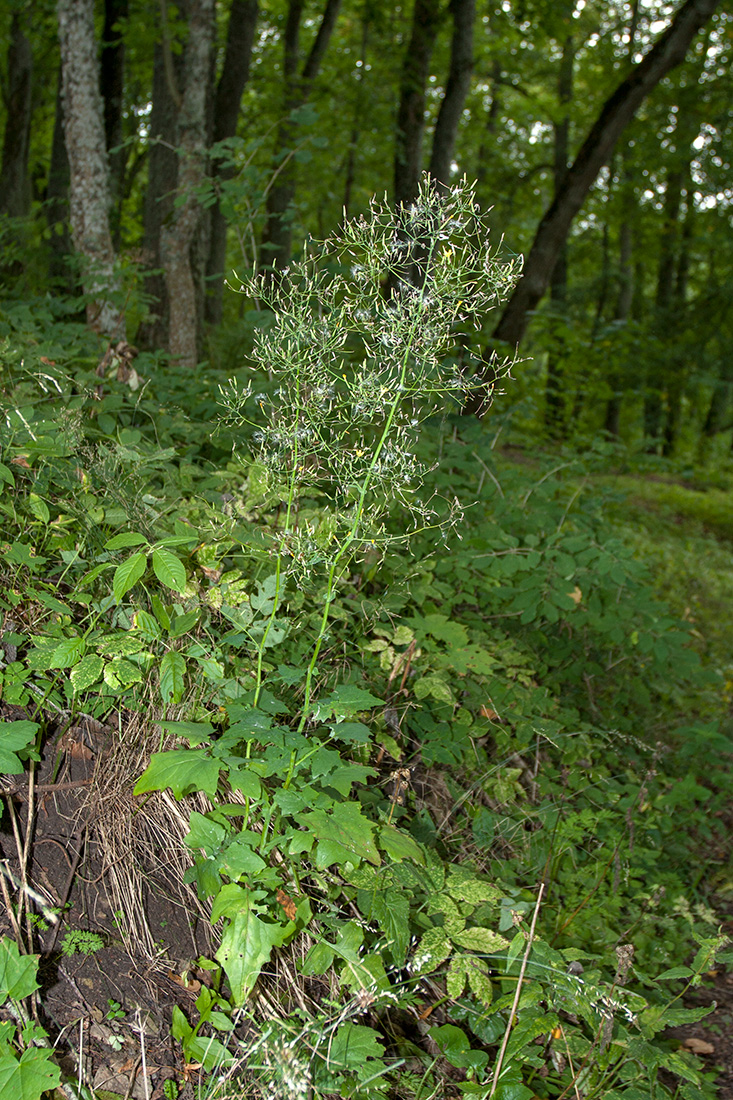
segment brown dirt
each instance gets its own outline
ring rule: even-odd
[[[111,729],[89,720],[51,739],[35,777],[33,831],[26,876],[28,884],[62,915],[58,925],[35,926],[32,949],[40,955],[38,1017],[56,1044],[63,1070],[77,1080],[80,1048],[84,1082],[137,1100],[146,1096],[141,1070],[144,1046],[150,1100],[161,1098],[163,1082],[171,1076],[181,1083],[184,1077],[180,1053],[170,1036],[171,1010],[177,1003],[188,1015],[197,994],[187,984],[196,958],[210,949],[205,922],[201,920],[195,895],[183,893],[177,868],[188,857],[174,830],[154,819],[167,809],[157,796],[149,799],[142,814],[130,793],[133,778],[141,772],[129,768],[131,754],[139,768],[140,747],[130,743],[141,730],[133,717],[122,744]],[[20,863],[7,804],[10,799],[21,838],[26,836],[29,802],[28,775],[5,778],[0,855],[17,881],[20,877]],[[64,941],[70,929],[98,933],[104,946],[90,954],[64,955]],[[0,934],[14,938],[14,930],[5,905],[0,907]],[[0,708],[2,718],[26,717]]]

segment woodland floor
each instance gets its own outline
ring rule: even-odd
[[[206,923],[195,914],[196,896],[183,897],[175,889],[187,854],[173,828],[149,818],[160,811],[131,798],[129,780],[140,746],[131,755],[129,738],[121,741],[115,731],[89,719],[52,739],[36,774],[32,839],[26,873],[27,882],[63,914],[60,923],[36,932],[35,949],[40,952],[38,1017],[50,1035],[64,1073],[77,1080],[81,1056],[83,1083],[130,1100],[162,1100],[164,1082],[171,1077],[181,1086],[180,1100],[193,1097],[196,1073],[184,1065],[170,1034],[171,1011],[176,1004],[189,1016],[204,974],[197,972],[193,961],[212,947],[206,941]],[[701,1023],[669,1031],[665,1037],[700,1056],[716,1082],[721,1100],[733,1100],[733,972],[719,969],[685,1001],[689,1007],[716,1001],[716,1011]],[[20,834],[25,837],[29,800],[28,775],[6,778],[4,793],[11,798]],[[66,955],[61,949],[69,929],[97,932],[105,945],[93,953]],[[0,839],[0,856],[16,877],[21,876],[16,843],[5,812]],[[5,907],[0,915],[0,935],[14,936],[12,925]],[[13,720],[26,714],[0,705],[0,717]],[[723,929],[733,937],[733,907],[729,906]]]

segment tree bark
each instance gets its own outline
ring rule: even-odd
[[[473,53],[473,35],[475,16],[475,0],[451,0],[450,9],[453,22],[453,30],[448,79],[435,126],[429,172],[432,178],[444,187],[449,184],[459,124],[471,83],[474,62]]]
[[[112,299],[118,287],[109,221],[109,188],[101,96],[99,90],[97,47],[94,34],[94,0],[59,0],[57,8],[61,51],[65,136],[70,168],[70,218],[74,248],[84,260],[83,285],[88,298],[87,319],[93,328],[110,340],[124,338],[124,317]]]
[[[544,294],[572,223],[600,170],[607,162],[617,140],[643,101],[669,71],[682,62],[693,38],[715,12],[720,0],[686,0],[663,35],[607,100],[567,174],[562,191],[556,195],[541,221],[518,284],[507,305],[493,334],[493,339],[516,347],[524,336],[530,311],[534,309]]]
[[[184,87],[180,97],[180,109],[178,121],[178,165],[176,199],[173,211],[162,227],[160,245],[170,312],[170,322],[168,347],[173,361],[185,367],[194,367],[197,361],[201,293],[197,289],[191,252],[202,215],[202,208],[197,192],[206,177],[206,105],[210,74],[214,27],[215,0],[190,0],[188,34],[184,57]]]
[[[440,23],[440,6],[438,0],[414,0],[411,36],[403,61],[396,129],[394,165],[394,200],[397,205],[411,203],[417,194],[422,166],[422,151],[425,116],[426,88],[429,75],[430,61]]]
[[[554,124],[553,182],[555,196],[561,194],[568,172],[570,133],[569,105],[572,101],[575,52],[574,37],[569,34],[564,38],[557,85],[558,101],[562,114]],[[557,439],[565,434],[565,423],[562,368],[563,342],[555,339],[548,353],[544,412],[545,426],[550,438]],[[560,250],[550,278],[550,291],[551,299],[558,313],[563,314],[566,308],[568,266],[566,239]]]
[[[252,48],[259,11],[259,0],[233,0],[228,23],[224,63],[215,94],[212,139],[215,144],[236,135],[242,95],[249,78]],[[212,208],[207,273],[206,320],[211,324],[219,324],[222,317],[224,280],[226,261],[227,224],[218,199]],[[235,169],[228,161],[216,158],[212,161],[211,172],[215,187],[233,178]]]
[[[104,106],[104,121],[106,148],[108,157],[111,206],[111,225],[114,248],[120,248],[121,203],[124,192],[124,181],[127,155],[123,145],[123,109],[125,46],[120,25],[127,17],[129,12],[129,0],[105,0],[102,46],[100,61],[100,89]]]
[[[633,234],[629,210],[627,209],[620,227],[619,235],[618,288],[613,320],[624,324],[630,316],[634,293],[633,246]],[[612,369],[608,380],[612,391],[606,407],[604,421],[604,430],[617,439],[620,434],[620,421],[622,398],[623,380],[618,369]]]
[[[49,272],[52,287],[66,295],[78,295],[81,290],[69,261],[73,248],[69,227],[69,196],[70,172],[64,134],[62,87],[62,74],[59,68],[57,86],[55,112],[48,181],[45,198],[45,213],[50,232],[50,249]]]
[[[362,18],[360,55],[359,59],[361,63],[358,69],[353,109],[352,122],[345,166],[345,177],[342,207],[343,211],[342,220],[348,219],[351,205],[351,199],[356,172],[356,157],[364,115],[364,83],[371,14],[369,8],[366,4],[362,11]]]
[[[298,73],[300,31],[304,4],[303,0],[289,0],[284,40],[284,66],[283,116],[277,134],[272,164],[272,178],[267,197],[267,221],[262,244],[265,255],[261,266],[273,270],[282,270],[288,263],[292,248],[292,221],[291,212],[296,190],[296,168],[291,154],[295,142],[296,124],[292,117],[293,112],[307,103],[334,28],[342,0],[326,0],[317,34],[302,68]]]
[[[11,24],[10,40],[7,56],[7,114],[0,172],[0,213],[13,217],[22,217],[30,212],[31,194],[28,173],[28,157],[31,114],[32,110],[31,101],[33,62],[31,46],[22,29],[20,15],[14,11]]]
[[[177,140],[177,86],[180,73],[176,72],[169,44],[157,43],[154,53],[152,103],[149,137],[148,179],[143,208],[143,260],[148,270],[145,280],[145,295],[149,304],[149,315],[141,325],[137,335],[137,343],[145,348],[158,349],[167,347],[169,336],[169,308],[165,279],[162,271],[161,244],[162,226],[173,213],[173,196],[176,188],[178,164],[176,152]]]

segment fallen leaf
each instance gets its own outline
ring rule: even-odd
[[[278,889],[276,894],[277,900],[285,912],[289,920],[295,920],[296,916],[297,908],[292,898],[282,889]]]
[[[716,1051],[714,1045],[704,1040],[692,1036],[682,1040],[682,1047],[687,1050],[695,1054],[712,1054]]]
[[[490,706],[483,704],[480,709],[480,715],[492,721],[496,720],[501,721],[498,713]]]
[[[573,600],[576,606],[582,601],[583,595],[582,590],[576,585],[572,592],[567,593],[568,597]]]

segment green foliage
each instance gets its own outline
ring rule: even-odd
[[[77,929],[68,929],[61,945],[61,955],[70,956],[78,954],[86,955],[98,953],[105,946],[101,935],[88,931]]]
[[[0,1023],[0,1083],[6,1096],[16,1097],[20,1100],[37,1100],[60,1083],[61,1075],[52,1058],[52,1051],[48,1045],[46,1032],[36,1023],[28,1021],[27,1017],[18,1011],[15,1017],[23,1024],[18,1026],[10,1019]],[[37,980],[38,956],[21,955],[16,944],[4,937],[0,942],[0,1006],[8,1002],[16,1006],[39,988]]]
[[[175,1008],[172,1027],[187,1062],[288,1095],[426,1098],[443,1090],[447,1061],[463,1095],[489,1098],[501,1040],[508,1038],[494,1096],[555,1099],[574,1088],[589,1096],[673,1096],[662,1069],[702,1097],[713,1095],[698,1062],[663,1039],[664,1028],[699,1018],[681,1003],[686,990],[702,981],[722,943],[699,880],[707,873],[698,849],[716,844],[731,777],[718,761],[729,750],[722,697],[726,688],[725,627],[700,637],[711,616],[704,601],[685,614],[695,556],[712,543],[703,529],[680,559],[671,529],[654,544],[614,484],[601,446],[580,459],[512,461],[491,451],[486,430],[457,417],[443,424],[439,405],[458,393],[449,327],[470,338],[460,314],[476,240],[460,243],[472,220],[450,226],[449,242],[428,194],[418,234],[438,227],[442,294],[415,320],[420,299],[407,288],[390,315],[379,290],[383,274],[404,275],[384,210],[375,211],[376,229],[329,252],[332,276],[309,263],[293,270],[294,290],[272,289],[275,312],[255,341],[255,361],[274,375],[226,392],[239,449],[233,462],[206,423],[214,387],[202,385],[186,427],[168,408],[187,383],[173,373],[139,394],[112,380],[96,402],[92,360],[41,370],[33,341],[11,369],[0,468],[3,698],[34,716],[0,726],[3,769],[16,774],[39,756],[46,713],[147,711],[162,740],[133,788],[137,796],[168,787],[179,800],[201,791],[212,807],[189,813],[190,883],[210,906],[220,943],[190,1013]],[[280,1018],[263,1023],[253,1007],[257,989],[281,1004]],[[281,959],[304,994],[298,998],[272,978]],[[619,981],[619,945],[634,946],[633,965]],[[13,1032],[7,1055],[20,1064],[24,1039]],[[540,881],[545,889],[533,936],[529,931]],[[383,329],[389,336],[382,374],[376,345]],[[93,934],[72,933],[67,941],[91,949]],[[315,390],[326,382],[335,391],[321,407]],[[717,545],[722,597],[727,550]],[[401,462],[383,466],[392,446]]]

